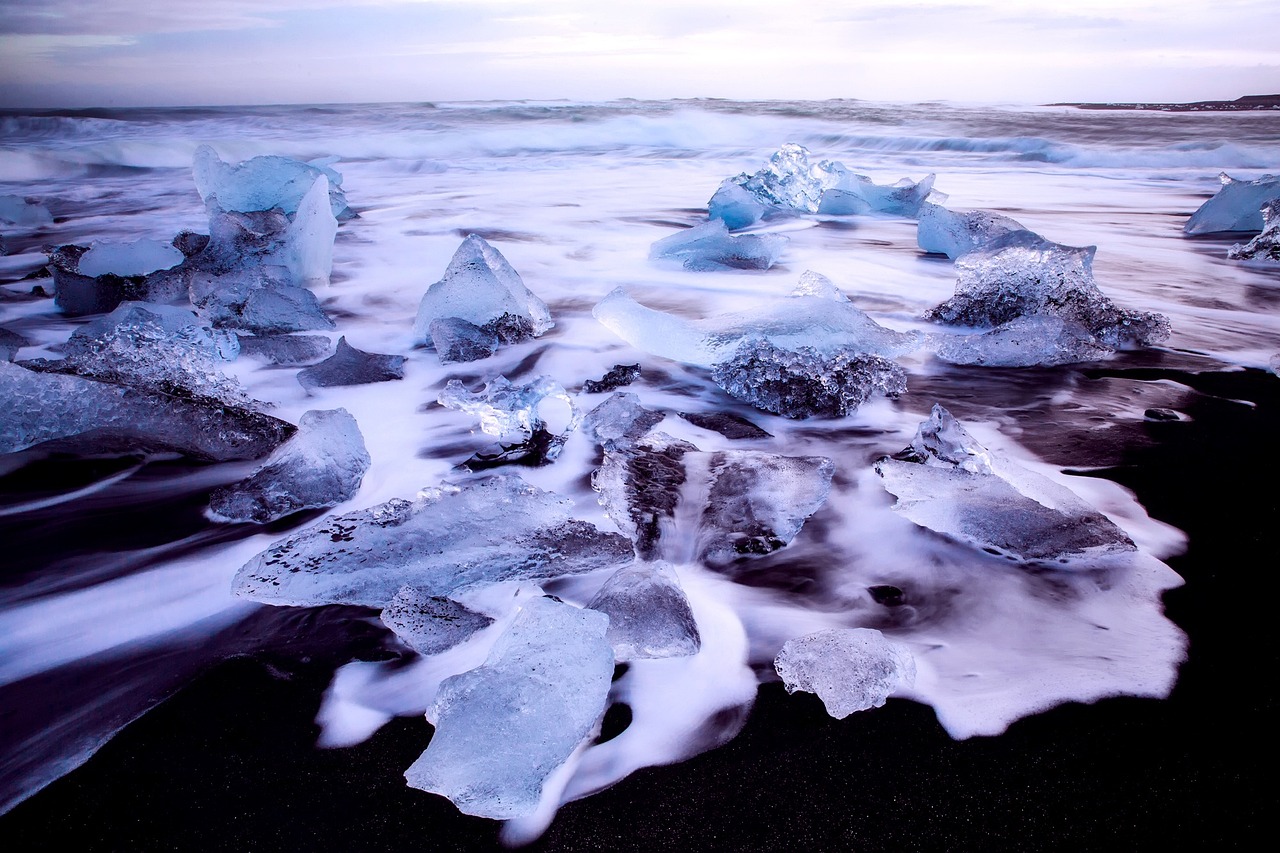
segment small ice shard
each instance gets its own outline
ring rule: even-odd
[[[421,301],[414,328],[416,339],[424,341],[428,339],[432,322],[438,319],[459,318],[481,328],[489,326],[505,343],[540,336],[553,326],[547,305],[525,286],[519,275],[499,252],[478,235],[470,234],[459,246],[440,280],[430,286]]]
[[[428,330],[429,336],[442,364],[462,363],[476,361],[492,356],[502,344],[496,332],[457,317],[433,319]]]
[[[53,279],[55,304],[65,315],[76,316],[109,312],[125,301],[168,303],[186,301],[191,266],[182,262],[182,253],[175,248],[178,258],[173,266],[140,274],[119,275],[114,273],[88,274],[81,267],[84,258],[93,256],[94,248],[75,245],[62,245],[49,251],[49,266]],[[107,249],[105,267],[114,266],[112,254],[121,254],[101,243],[97,248]],[[146,266],[141,257],[133,256],[125,249],[125,260],[140,261],[136,266]],[[135,267],[121,266],[126,270]]]
[[[292,425],[264,414],[212,400],[142,389],[58,373],[40,373],[0,360],[0,402],[7,414],[0,421],[0,453],[15,452],[39,445],[54,451],[90,454],[177,452],[198,459],[219,461],[261,458],[286,439],[293,429]]]
[[[1236,180],[1224,173],[1220,173],[1221,189],[1192,214],[1184,225],[1184,232],[1191,235],[1225,231],[1259,231],[1265,226],[1261,209],[1270,201],[1280,199],[1280,175],[1264,175],[1256,180]]]
[[[458,380],[449,380],[437,399],[440,405],[478,417],[482,432],[509,441],[523,441],[541,431],[561,439],[576,427],[581,417],[566,390],[549,376],[541,376],[524,385],[514,385],[504,377],[499,376],[487,383],[483,391],[472,393]]]
[[[725,223],[719,220],[713,220],[659,240],[651,246],[650,259],[678,260],[685,269],[692,271],[715,271],[739,269],[767,270],[778,261],[789,241],[785,236],[772,234],[731,235]]]
[[[745,418],[730,412],[697,412],[693,413],[679,412],[680,417],[700,428],[718,433],[732,440],[769,438],[773,435]]]
[[[855,712],[882,706],[893,693],[914,684],[916,673],[915,659],[907,646],[887,639],[880,631],[867,628],[825,630],[787,641],[774,661],[775,668],[789,693],[800,691],[815,693],[822,701],[829,715],[841,720]]]
[[[893,508],[918,525],[993,553],[1023,562],[1068,563],[1078,559],[1135,551],[1135,545],[1120,528],[1065,488],[1041,476],[992,455],[967,433],[947,410],[935,404],[929,419],[922,422],[910,446],[892,457],[884,457],[875,463],[875,470],[884,480],[885,488],[899,499]]]
[[[322,176],[326,180],[325,191],[329,198],[332,217],[343,220],[356,216],[348,206],[341,188],[342,178],[326,161],[303,162],[280,156],[259,156],[234,165],[223,162],[211,146],[203,145],[196,150],[193,167],[193,175],[198,191],[206,203],[215,197],[219,207],[226,211],[253,212],[277,208],[290,215],[297,212],[307,194]]]
[[[95,241],[79,259],[79,272],[83,275],[94,277],[109,275],[122,277],[145,276],[158,271],[171,269],[186,260],[184,254],[170,243],[148,239],[141,239],[130,242]]]
[[[302,510],[333,506],[354,497],[371,461],[356,421],[345,409],[307,411],[300,419],[297,432],[269,456],[264,465],[244,481],[213,491],[210,500],[211,511],[222,520],[266,523]]]
[[[279,366],[300,366],[313,364],[326,358],[331,355],[334,347],[333,341],[324,336],[312,335],[269,334],[271,335],[238,335],[241,356],[260,358],[271,364]]]
[[[1007,367],[1053,366],[1102,359],[1114,353],[1114,349],[1103,345],[1089,330],[1073,319],[1038,314],[1016,318],[987,332],[964,335],[939,335],[934,338],[935,352],[940,359],[952,364]]]
[[[687,598],[671,565],[665,562],[651,563],[638,563],[618,569],[605,583],[587,606],[609,616],[609,624],[606,636],[618,662],[647,659],[689,656],[697,653],[701,646],[700,634]]]
[[[308,390],[320,387],[345,386],[366,384],[403,379],[405,357],[396,355],[370,353],[356,349],[348,344],[344,336],[339,338],[334,354],[324,361],[299,371],[297,380]]]
[[[424,491],[418,501],[395,500],[364,510],[332,518],[298,533],[254,558],[238,571],[232,586],[236,594],[276,604],[313,605],[342,602],[384,608],[402,586],[410,585],[427,595],[447,596],[468,586],[513,580],[544,579],[570,573],[594,571],[632,561],[632,548],[624,536],[602,533],[588,523],[570,518],[568,501],[509,475],[495,475]]]
[[[631,538],[641,560],[668,559],[683,563],[687,556],[719,566],[744,556],[768,554],[789,544],[809,517],[826,501],[835,465],[826,457],[791,457],[753,451],[700,451],[696,446],[656,432],[630,445],[606,450],[604,463],[591,481],[612,521]],[[674,535],[671,531],[683,524],[697,527]],[[692,547],[693,554],[672,553],[672,549]]]
[[[615,392],[588,413],[583,421],[583,429],[596,444],[609,448],[633,443],[664,419],[665,413],[646,408],[641,404],[638,396],[629,392]]]
[[[593,610],[582,609],[545,597],[530,600],[496,643],[483,667],[445,679],[427,716],[435,722],[435,731],[426,752],[404,773],[410,786],[446,796],[464,813],[496,820],[530,816],[538,807],[546,781],[597,727],[604,713],[614,667],[614,655],[605,637],[609,617]]]
[[[1264,220],[1263,230],[1250,243],[1233,245],[1228,251],[1227,255],[1229,259],[1280,262],[1280,196],[1264,205],[1261,212]]]
[[[492,618],[476,612],[449,598],[429,595],[408,585],[399,590],[381,613],[381,621],[410,647],[422,655],[438,654],[463,642],[479,631],[494,623]]]
[[[616,364],[599,380],[586,380],[582,387],[582,393],[591,394],[614,391],[618,388],[628,386],[638,379],[641,373],[641,369],[639,364],[624,365]]]
[[[24,228],[36,228],[53,224],[53,218],[47,207],[40,203],[20,196],[12,195],[0,195],[0,222]]]
[[[251,266],[244,269],[218,275],[202,272],[193,273],[189,289],[190,299],[202,316],[218,328],[239,329],[261,335],[272,335],[298,331],[333,330],[334,325],[311,290],[291,284],[283,268],[274,266]]]
[[[635,347],[672,360],[708,368],[734,358],[737,350],[748,339],[762,339],[780,350],[796,350],[805,346],[826,354],[851,350],[891,358],[918,349],[924,341],[920,332],[900,333],[881,326],[847,300],[834,286],[824,287],[817,273],[805,273],[798,293],[770,301],[757,308],[695,321],[649,308],[636,302],[619,286],[594,307],[592,315],[609,329]]]
[[[955,296],[927,312],[925,318],[943,323],[976,328],[995,328],[1022,317],[1038,315],[1055,316],[1086,330],[1102,348],[1117,349],[1151,345],[1167,338],[1171,331],[1167,318],[1160,314],[1121,310],[1099,290],[1093,279],[1092,260],[1097,247],[1074,248],[1053,243],[1030,231],[1015,231],[1004,235],[956,259],[958,277]],[[1088,347],[1083,348],[1083,357],[1092,357]],[[966,345],[982,347],[980,343],[971,341]]]
[[[920,209],[918,218],[917,241],[920,248],[929,253],[944,254],[953,259],[983,246],[995,239],[1014,231],[1025,230],[1021,224],[1004,215],[984,210],[977,210],[965,212],[952,211],[938,204],[924,203]]]
[[[29,343],[23,336],[9,329],[0,327],[0,361],[13,361],[18,351]]]
[[[764,340],[749,340],[742,343],[732,357],[716,365],[712,370],[713,380],[729,394],[764,411],[795,419],[811,417],[843,417],[854,411],[874,393],[897,397],[906,391],[906,374],[902,368],[888,359],[846,347],[827,354],[802,346],[794,350],[781,349]]]

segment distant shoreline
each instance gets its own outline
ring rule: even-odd
[[[1231,101],[1202,101],[1186,103],[1055,103],[1047,106],[1064,106],[1095,110],[1147,110],[1172,112],[1280,110],[1280,94],[1244,96]]]

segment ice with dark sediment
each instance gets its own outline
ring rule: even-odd
[[[755,451],[738,450],[703,452],[692,444],[661,433],[651,433],[630,444],[606,448],[604,462],[591,481],[612,521],[633,540],[637,555],[644,560],[666,559],[679,563],[695,559],[710,565],[722,565],[743,557],[767,554],[789,545],[807,520],[827,499],[835,463],[824,457],[791,457]]]
[[[301,366],[313,364],[326,358],[332,354],[335,344],[327,337],[319,335],[266,334],[264,335],[237,335],[241,356],[259,359],[276,366]]]
[[[321,387],[348,386],[398,380],[403,379],[405,357],[398,355],[371,353],[356,349],[347,343],[344,336],[339,338],[333,355],[323,361],[299,371],[297,379],[308,390]]]
[[[171,243],[148,239],[140,239],[134,241],[120,242],[95,241],[79,258],[79,273],[92,277],[111,274],[122,277],[143,276],[163,270],[171,269],[184,261],[185,255]]]
[[[888,639],[878,630],[867,628],[845,628],[825,630],[786,641],[773,664],[789,693],[800,691],[816,694],[822,701],[829,715],[840,720],[855,712],[883,706],[887,698],[899,690],[913,686],[916,675],[915,658],[906,645]]]
[[[333,159],[304,162],[276,155],[259,156],[236,164],[229,164],[223,161],[211,146],[203,145],[196,150],[193,165],[193,176],[199,193],[206,203],[215,198],[221,210],[242,212],[265,211],[277,208],[290,215],[298,211],[307,193],[323,178],[332,216],[338,219],[349,219],[356,215],[348,206],[341,186],[343,177],[332,167]]]
[[[1262,209],[1268,202],[1280,199],[1280,175],[1264,175],[1255,180],[1237,180],[1224,173],[1219,176],[1222,186],[1216,194],[1200,206],[1188,219],[1184,226],[1184,232],[1190,235],[1227,231],[1260,231],[1264,226]]]
[[[794,143],[787,143],[774,153],[765,167],[751,175],[743,174],[724,180],[708,203],[709,218],[722,221],[730,230],[737,230],[779,214],[821,213],[835,215],[878,213],[910,217],[916,216],[922,203],[931,196],[934,176],[930,175],[918,182],[903,179],[893,186],[876,185],[868,177],[852,172],[840,163],[826,160],[810,164],[808,149]]]
[[[1054,243],[1030,231],[1012,231],[956,259],[957,279],[955,296],[928,311],[925,318],[948,325],[995,330],[987,336],[967,334],[965,340],[951,345],[943,338],[934,338],[935,350],[944,359],[953,353],[965,363],[999,366],[1027,366],[1040,363],[1059,364],[1096,358],[1100,350],[1116,350],[1156,344],[1170,336],[1169,319],[1157,313],[1122,310],[1100,291],[1093,279],[1092,260],[1097,247],[1070,247]],[[1026,317],[1058,317],[1063,323],[1027,323]],[[1030,335],[1038,330],[1053,336],[1050,340],[1030,341]],[[1038,353],[1051,360],[1043,362],[1035,360]]]
[[[495,330],[486,326],[480,326],[458,317],[447,317],[432,320],[428,329],[428,335],[442,364],[462,363],[475,361],[490,357],[500,348],[502,341]]]
[[[16,357],[18,351],[29,344],[25,337],[7,328],[0,327],[0,361],[13,361]]]
[[[1126,533],[1067,488],[993,454],[975,440],[945,408],[935,404],[929,419],[921,423],[910,445],[893,456],[880,459],[874,466],[888,491],[897,497],[894,509],[918,525],[994,554],[1029,563],[1044,563],[1070,568],[1093,559],[1137,550]]]
[[[609,620],[604,614],[543,597],[528,602],[495,644],[482,667],[445,679],[427,715],[436,728],[426,752],[404,773],[410,786],[446,796],[465,814],[506,820],[530,815],[538,808],[546,782],[597,728],[604,713],[614,668],[614,655],[605,636]]]
[[[701,637],[687,597],[672,566],[667,562],[637,563],[617,569],[586,606],[606,614],[610,618],[606,636],[618,662],[637,660],[689,656],[697,653],[701,646]]]
[[[93,455],[100,454],[177,452],[196,459],[216,461],[256,459],[266,455],[290,435],[294,427],[281,420],[249,409],[213,399],[135,387],[60,373],[40,373],[0,360],[0,404],[8,414],[0,420],[0,453],[14,452],[38,446],[53,451]]]
[[[189,296],[197,311],[216,327],[248,331],[260,335],[271,335],[302,331],[330,330],[336,328],[312,291],[292,284],[284,268],[276,266],[250,266],[240,270],[220,275],[197,271],[191,277]]]
[[[307,606],[342,602],[382,608],[407,584],[428,595],[448,596],[466,587],[515,580],[534,580],[608,568],[632,561],[632,547],[624,536],[600,531],[570,515],[571,502],[510,475],[495,475],[424,490],[415,501],[398,499],[366,509],[325,520],[264,551],[239,570],[232,585],[237,594],[270,603]]]
[[[584,382],[582,388],[582,394],[592,394],[614,391],[621,387],[629,386],[638,379],[641,373],[641,368],[638,363],[627,365],[617,364],[608,370],[600,380],[589,379]]]
[[[482,432],[509,441],[525,440],[542,430],[553,436],[563,437],[578,426],[581,416],[566,390],[550,376],[541,376],[524,385],[514,385],[504,377],[499,376],[486,383],[483,390],[472,393],[458,380],[449,380],[437,398],[440,405],[478,418]]]
[[[553,326],[549,310],[545,303],[527,288],[519,275],[501,254],[479,235],[471,234],[466,237],[453,256],[442,278],[429,287],[421,300],[414,327],[416,340],[431,341],[431,323],[440,319],[457,318],[496,334],[504,344],[541,335]]]
[[[679,417],[700,428],[717,433],[731,440],[743,440],[769,438],[773,435],[746,418],[731,412],[678,412]]]
[[[53,216],[47,207],[39,202],[15,195],[0,195],[0,223],[25,228],[36,228],[53,224]]]
[[[918,216],[917,241],[920,248],[927,252],[946,255],[953,260],[962,255],[982,247],[993,240],[1013,231],[1025,230],[1021,224],[1009,217],[987,210],[954,211],[937,204],[927,202],[921,205]]]
[[[356,420],[344,409],[307,411],[300,418],[297,432],[267,458],[264,465],[243,481],[215,490],[210,497],[210,508],[215,517],[222,520],[266,523],[302,510],[334,506],[355,496],[371,461]]]
[[[381,612],[381,621],[412,649],[423,655],[433,655],[447,650],[465,641],[477,632],[493,624],[493,619],[447,597],[429,595],[411,586],[402,587]]]
[[[629,392],[615,392],[586,414],[581,428],[593,441],[607,449],[632,444],[665,418],[665,413],[650,409],[642,405],[638,396]]]
[[[678,261],[685,269],[693,271],[756,270],[767,270],[777,263],[789,242],[787,237],[777,234],[754,234],[732,235],[724,222],[718,219],[712,220],[661,239],[653,244],[650,251],[650,259]]]
[[[155,241],[140,241],[145,246],[98,243],[93,246],[63,245],[49,250],[49,267],[53,280],[55,306],[70,317],[109,312],[126,300],[172,304],[186,301],[192,267],[183,252],[171,245],[172,253],[152,245]],[[168,264],[142,272],[136,271],[156,263]],[[92,261],[88,273],[81,267],[86,257]]]
[[[1246,244],[1234,244],[1228,251],[1228,259],[1273,262],[1280,263],[1280,197],[1267,203],[1262,209],[1264,223],[1263,230],[1252,240]]]

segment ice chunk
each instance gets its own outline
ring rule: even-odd
[[[348,206],[341,188],[342,178],[327,162],[316,161],[307,163],[279,156],[261,156],[233,165],[225,164],[211,146],[203,145],[196,150],[193,167],[193,176],[200,195],[207,202],[214,197],[222,210],[243,212],[266,211],[279,207],[286,215],[297,212],[307,194],[322,176],[326,181],[325,191],[329,197],[331,212],[337,219],[349,219],[355,215]]]
[[[612,391],[631,384],[641,375],[641,369],[639,364],[624,365],[616,364],[599,380],[586,380],[582,387],[582,394],[592,394]]]
[[[917,241],[920,248],[927,252],[944,254],[953,259],[985,245],[995,239],[1013,231],[1025,230],[1022,225],[1011,218],[990,211],[978,210],[963,212],[952,211],[938,204],[924,203],[919,210],[918,218]]]
[[[1280,175],[1264,175],[1256,180],[1237,180],[1229,177],[1225,172],[1219,175],[1222,187],[1214,196],[1202,204],[1184,224],[1184,232],[1193,235],[1223,231],[1260,231],[1264,226],[1262,208],[1266,203],[1280,198]]]
[[[29,343],[25,338],[12,330],[0,327],[0,361],[13,361],[18,351]]]
[[[697,412],[693,413],[679,412],[680,417],[700,428],[718,433],[732,440],[771,438],[771,434],[745,418],[730,412]]]
[[[831,717],[842,719],[855,712],[881,706],[894,692],[914,684],[916,673],[915,659],[907,646],[887,639],[880,631],[867,628],[826,630],[787,641],[776,658],[774,665],[789,694],[801,691],[817,694]]]
[[[596,444],[609,448],[633,443],[665,418],[664,413],[646,408],[641,404],[638,396],[628,392],[615,392],[590,411],[584,419],[583,429]]]
[[[635,542],[636,552],[642,560],[669,559],[681,563],[690,557],[714,565],[723,565],[744,556],[767,554],[786,546],[798,533],[807,518],[826,501],[835,464],[825,457],[790,457],[754,451],[701,451],[694,445],[657,432],[630,445],[606,449],[604,465],[593,475],[592,483],[611,519]],[[679,551],[692,548],[692,555]]]
[[[750,269],[767,270],[778,261],[789,241],[785,236],[772,234],[731,235],[724,222],[713,220],[656,241],[651,248],[650,259],[678,260],[685,269],[693,271],[714,271],[736,269]]]
[[[307,287],[328,284],[332,273],[333,249],[338,223],[329,203],[329,180],[322,173],[303,197],[286,233],[286,265],[291,272],[294,284]]]
[[[381,621],[408,645],[422,655],[438,654],[468,639],[474,634],[493,623],[492,618],[476,612],[449,598],[428,595],[410,586],[404,586],[381,612]]]
[[[955,296],[926,313],[927,318],[943,323],[980,328],[998,327],[1024,316],[1051,315],[1076,323],[1094,337],[1098,345],[1112,349],[1154,344],[1168,337],[1170,330],[1167,318],[1160,314],[1121,310],[1099,290],[1093,279],[1092,260],[1097,247],[1074,248],[1054,243],[1026,230],[1011,232],[956,259],[958,277]]]
[[[286,439],[293,429],[288,423],[250,410],[203,398],[169,394],[56,373],[40,373],[0,360],[0,402],[7,414],[0,421],[0,453],[9,453],[40,445],[50,450],[90,454],[142,452],[177,452],[199,459],[218,461],[261,458]]]
[[[566,390],[549,376],[541,376],[526,385],[515,385],[500,375],[487,383],[483,391],[471,394],[459,380],[450,380],[437,399],[440,405],[476,416],[484,433],[511,441],[527,440],[540,430],[561,438],[577,427],[581,417]]]
[[[736,352],[747,339],[762,339],[780,349],[793,351],[805,346],[826,354],[849,350],[892,357],[918,349],[924,341],[920,332],[900,333],[881,326],[847,300],[832,286],[825,290],[810,278],[802,278],[801,293],[771,300],[758,308],[695,321],[641,306],[620,287],[609,293],[592,311],[597,320],[633,346],[659,356],[706,368],[734,358]]]
[[[125,301],[136,301],[162,303],[186,301],[191,265],[180,263],[170,268],[153,271],[147,274],[122,276],[110,273],[89,276],[80,269],[82,259],[92,251],[88,246],[64,245],[51,249],[49,257],[55,292],[54,299],[58,309],[72,317],[109,312]]]
[[[708,202],[708,217],[712,220],[720,220],[731,230],[743,229],[762,220],[771,212],[771,208],[760,201],[758,197],[741,184],[748,178],[745,174],[737,177],[725,179]]]
[[[893,508],[918,525],[998,555],[1025,562],[1071,563],[1080,559],[1134,551],[1134,544],[1120,528],[1064,487],[993,455],[971,438],[947,410],[935,404],[929,419],[923,422],[910,446],[892,457],[883,458],[874,464],[887,490],[899,499]]]
[[[501,341],[497,333],[487,326],[480,326],[458,317],[437,318],[430,323],[428,331],[430,338],[442,364],[477,361],[493,355],[500,348]]]
[[[302,510],[332,506],[354,497],[370,464],[370,459],[356,421],[345,409],[312,410],[303,414],[293,437],[274,451],[264,465],[244,481],[213,491],[210,500],[211,511],[218,517],[230,521],[268,522]]]
[[[520,277],[501,254],[478,235],[472,234],[466,237],[453,256],[442,279],[431,285],[423,296],[415,323],[415,336],[424,341],[429,337],[431,323],[438,319],[457,317],[481,327],[502,322],[502,327],[493,329],[505,342],[541,335],[553,326],[547,305],[525,286]]]
[[[347,344],[345,337],[339,337],[334,354],[322,362],[299,371],[298,380],[307,390],[322,387],[360,385],[402,379],[404,375],[404,356],[370,353],[356,349]]]
[[[327,337],[316,335],[273,335],[238,336],[241,355],[262,359],[277,366],[298,366],[312,364],[329,356],[333,350],[333,342]]]
[[[932,190],[936,175],[930,174],[916,183],[905,177],[892,186],[877,185],[867,177],[850,172],[838,163],[823,162],[819,165],[828,173],[836,176],[835,182],[824,191],[817,212],[824,214],[843,215],[870,212],[910,218],[916,218],[927,198],[945,198]]]
[[[1230,259],[1280,262],[1280,197],[1267,203],[1262,209],[1264,224],[1262,232],[1246,245],[1236,244],[1227,251]]]
[[[597,611],[581,609],[545,597],[531,600],[499,639],[482,667],[445,680],[428,715],[437,727],[427,750],[404,774],[410,786],[446,796],[464,813],[503,820],[532,814],[538,806],[545,782],[596,728],[604,712],[614,667],[613,653],[604,637],[609,619]]]
[[[220,275],[203,272],[194,272],[189,287],[190,300],[204,317],[220,328],[240,329],[262,335],[280,334],[290,332],[334,329],[334,324],[324,311],[314,293],[306,288],[292,285],[284,268],[275,266],[249,266]]]
[[[158,271],[171,269],[186,260],[184,254],[171,244],[156,240],[142,239],[130,242],[95,241],[88,250],[81,255],[79,262],[79,272],[83,275],[93,277],[105,275],[113,275],[122,277],[145,276]]]
[[[53,218],[49,210],[43,204],[15,195],[0,195],[0,222],[16,226],[34,228],[53,224]]]
[[[712,368],[712,379],[730,395],[765,411],[791,418],[822,417],[842,417],[854,411],[874,393],[896,396],[906,391],[906,374],[901,367],[886,358],[847,347],[824,353],[812,347],[801,346],[793,350],[783,349],[763,339],[748,339],[741,343],[733,356]]]
[[[687,598],[671,565],[664,562],[654,563],[637,563],[621,568],[610,577],[587,606],[609,616],[609,624],[606,636],[619,663],[634,660],[687,656],[697,654],[702,642]]]
[[[617,566],[632,559],[632,548],[624,536],[602,533],[592,525],[570,518],[568,501],[508,475],[494,475],[456,485],[447,485],[425,491],[417,501],[396,500],[365,510],[328,519],[263,552],[239,570],[233,584],[237,594],[277,604],[311,605],[342,602],[383,608],[403,585],[410,585],[428,595],[449,595],[470,585],[544,578]]]
[[[1038,314],[1016,318],[987,332],[965,335],[938,335],[933,338],[934,351],[941,360],[954,364],[1009,367],[1052,366],[1106,358],[1115,350],[1104,345],[1076,320]]]

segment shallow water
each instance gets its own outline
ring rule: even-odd
[[[536,838],[561,803],[606,788],[640,767],[676,762],[730,740],[741,727],[783,641],[824,627],[876,627],[913,648],[920,676],[901,697],[929,705],[953,738],[998,734],[1016,720],[1062,703],[1117,695],[1167,697],[1187,651],[1185,629],[1163,615],[1162,594],[1183,582],[1165,563],[1190,547],[1184,533],[1151,516],[1130,490],[1089,472],[1118,464],[1154,441],[1142,413],[1154,407],[1191,411],[1204,391],[1189,384],[1195,375],[1264,368],[1280,349],[1280,270],[1226,261],[1231,236],[1185,239],[1181,222],[1216,189],[1218,171],[1252,179],[1280,163],[1280,117],[1267,114],[1082,113],[1058,108],[692,102],[522,103],[129,111],[96,114],[0,115],[0,193],[40,198],[57,219],[40,232],[6,234],[0,321],[32,342],[18,357],[52,357],[80,321],[63,318],[47,298],[26,299],[44,245],[171,236],[208,225],[188,168],[197,145],[209,142],[229,161],[270,153],[305,159],[335,154],[350,204],[361,216],[339,227],[331,284],[316,293],[354,347],[408,357],[403,382],[304,391],[294,372],[242,358],[228,369],[277,416],[295,423],[305,410],[344,407],[356,417],[374,462],[357,496],[337,512],[371,506],[459,476],[453,467],[492,442],[469,417],[434,404],[446,381],[551,376],[573,392],[618,362],[643,366],[635,391],[647,406],[671,412],[659,428],[707,450],[738,448],[832,458],[837,469],[830,497],[786,550],[718,572],[691,563],[677,567],[707,642],[696,658],[634,663],[613,689],[632,717],[623,733],[580,754],[536,817],[507,826],[510,841]],[[503,621],[448,657],[414,660],[390,638],[348,637],[344,621],[373,617],[357,608],[301,625],[289,608],[267,608],[230,596],[231,577],[245,561],[317,513],[268,526],[212,524],[203,514],[209,490],[242,477],[253,466],[158,460],[72,462],[31,451],[0,459],[0,527],[11,559],[0,585],[0,697],[26,712],[0,738],[0,802],[10,807],[90,757],[112,734],[206,668],[228,657],[286,651],[304,629],[331,638],[338,671],[319,711],[321,743],[354,744],[396,716],[421,716],[441,679],[480,662]],[[645,305],[695,317],[742,309],[790,292],[805,269],[826,275],[876,321],[899,330],[928,328],[919,315],[953,293],[953,265],[916,248],[914,222],[893,218],[812,216],[771,226],[792,240],[781,264],[765,272],[693,273],[646,259],[652,242],[705,218],[705,203],[723,177],[758,169],[776,147],[790,140],[885,183],[933,172],[952,209],[996,209],[1060,244],[1099,246],[1093,269],[1100,288],[1122,307],[1166,313],[1174,334],[1161,348],[1090,364],[1027,370],[951,367],[920,352],[898,360],[908,371],[908,393],[896,400],[875,399],[840,421],[787,421],[728,399],[704,372],[634,350],[591,317],[594,304],[619,285]],[[934,403],[946,405],[986,447],[1071,489],[1125,530],[1140,548],[1136,557],[1082,571],[1032,571],[927,533],[896,514],[870,463],[905,446]],[[478,364],[444,366],[410,334],[418,302],[468,232],[488,238],[551,309],[554,329]],[[613,530],[589,483],[597,451],[576,433],[555,463],[520,475],[575,502],[575,516]],[[676,413],[726,410],[750,419],[773,437],[733,441],[677,418]],[[599,573],[546,586],[564,600],[583,605],[605,579]],[[895,586],[903,603],[883,604],[868,590]],[[584,411],[604,396],[581,396]]]

